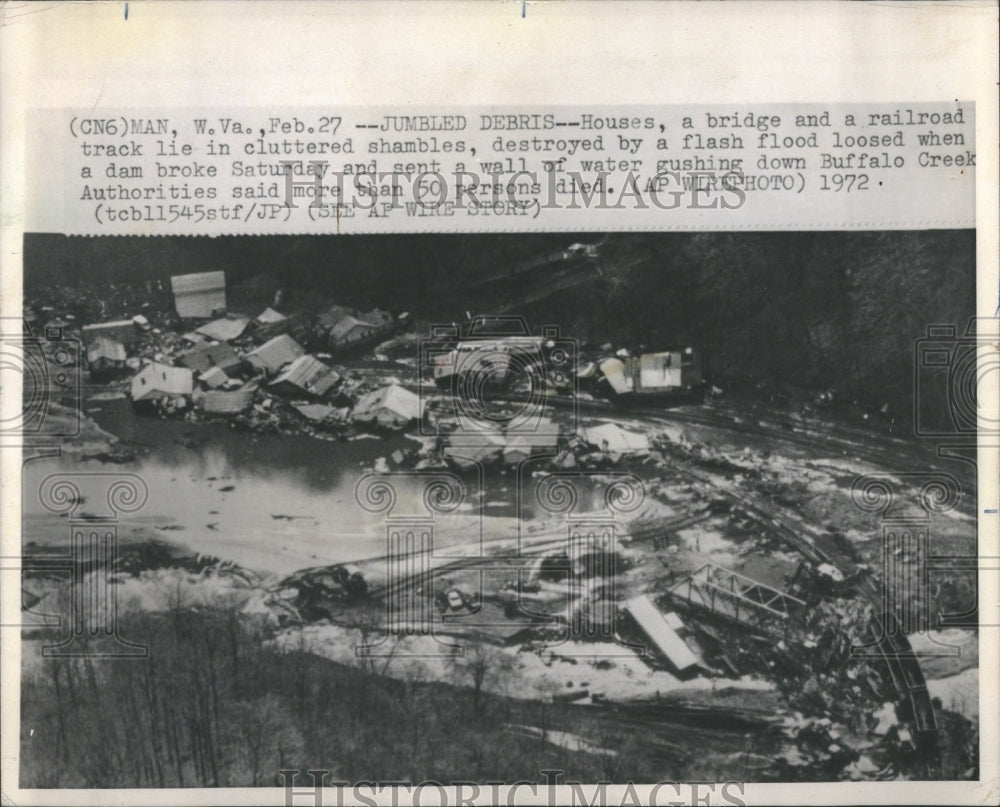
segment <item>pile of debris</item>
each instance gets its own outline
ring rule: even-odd
[[[338,605],[364,600],[368,593],[368,585],[360,568],[353,565],[337,565],[303,569],[280,581],[271,589],[268,604],[278,611],[280,622],[293,621],[300,624],[314,622],[320,619],[330,619],[335,615]]]
[[[159,307],[143,302],[143,314],[106,320],[96,316],[80,329],[78,315],[68,312],[56,317],[56,307],[45,304],[50,298],[42,295],[25,313],[28,321],[63,328],[67,336],[79,336],[83,342],[91,383],[122,385],[136,407],[165,417],[226,418],[233,428],[312,434],[329,439],[351,435],[356,428],[402,429],[423,417],[419,396],[400,385],[329,365],[330,351],[345,351],[363,347],[392,332],[396,321],[388,311],[361,311],[343,306],[328,306],[316,317],[303,310],[283,314],[277,307],[284,296],[279,288],[273,302],[255,315],[228,311],[225,272],[205,272],[171,277],[172,309],[168,308],[166,285],[156,283]],[[112,307],[88,299],[87,317]]]

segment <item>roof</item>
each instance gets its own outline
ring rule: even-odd
[[[256,322],[265,324],[279,322],[287,318],[284,315],[269,306],[256,318]]]
[[[505,441],[501,435],[489,432],[467,431],[460,431],[447,436],[444,451],[445,456],[455,460],[473,462],[482,462],[492,457],[499,456],[504,449]]]
[[[174,294],[188,294],[206,291],[212,291],[225,288],[225,273],[221,271],[214,272],[195,273],[173,276],[171,278],[171,286]]]
[[[520,433],[508,436],[506,440],[505,450],[510,449],[522,449],[530,451],[534,449],[547,448],[557,445],[559,436],[557,432],[543,429],[544,430]]]
[[[179,355],[178,359],[183,366],[189,367],[201,373],[215,367],[233,367],[239,364],[240,359],[229,344],[223,342],[213,344],[201,343]]]
[[[380,410],[387,410],[399,418],[409,420],[421,418],[422,404],[419,396],[398,385],[390,385],[362,396],[357,402],[352,413],[352,417],[357,420],[366,421],[377,420]]]
[[[245,356],[246,360],[255,367],[272,372],[277,372],[286,364],[304,355],[304,349],[290,336],[286,334],[281,334],[269,340]]]
[[[376,308],[358,315],[358,318],[380,327],[384,327],[389,325],[394,321],[391,312]]]
[[[123,320],[99,323],[90,324],[83,326],[82,331],[85,333],[104,330],[111,330],[121,328],[132,329],[136,326],[132,319]]]
[[[86,346],[101,336],[109,336],[125,344],[134,344],[136,337],[136,324],[130,319],[124,320],[84,325],[81,330],[82,340]]]
[[[663,617],[667,624],[675,631],[682,631],[685,627],[684,623],[676,612],[669,612],[663,615]]]
[[[556,446],[561,432],[558,422],[546,417],[530,417],[524,419],[522,426],[520,421],[513,421],[515,434],[511,434],[512,424],[507,424],[509,439],[523,440],[532,445],[540,448]]]
[[[87,349],[87,361],[92,364],[102,359],[113,361],[125,362],[127,356],[125,348],[122,343],[104,336],[99,336],[90,343]]]
[[[445,440],[446,444],[452,446],[494,446],[499,449],[505,446],[507,442],[503,436],[494,432],[488,431],[469,431],[462,430],[446,435]]]
[[[317,324],[320,329],[328,331],[344,318],[351,315],[351,309],[343,306],[333,305],[321,312],[317,318]]]
[[[311,420],[317,421],[321,421],[329,417],[336,411],[335,407],[324,404],[299,404],[293,406],[297,411],[305,417]]]
[[[670,626],[667,621],[645,594],[626,602],[625,609],[632,617],[645,635],[680,673],[698,665],[698,659],[679,635]]]
[[[359,327],[373,331],[378,329],[379,326],[369,321],[360,319],[350,315],[346,315],[337,321],[335,325],[330,330],[330,336],[338,341],[356,328]]]
[[[648,437],[643,434],[625,430],[613,423],[604,423],[583,429],[583,438],[587,443],[606,451],[613,452],[646,451],[650,449]]]
[[[290,384],[306,392],[319,396],[323,395],[339,382],[340,375],[318,359],[310,355],[302,355],[287,366],[282,373],[271,382],[271,386],[282,384]]]
[[[250,321],[248,317],[229,317],[215,320],[197,328],[196,332],[221,342],[229,341],[237,338],[243,333]]]
[[[520,439],[514,439],[507,443],[503,448],[504,459],[509,462],[515,460],[519,457],[530,457],[534,448],[531,443]]]
[[[163,395],[191,395],[193,388],[193,375],[191,370],[183,367],[175,367],[154,362],[149,364],[132,378],[131,393],[133,401],[139,401],[159,397]]]
[[[198,376],[198,380],[208,387],[213,389],[222,385],[229,380],[227,375],[222,368],[217,366],[203,372]]]

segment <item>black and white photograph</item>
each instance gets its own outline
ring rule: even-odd
[[[979,656],[977,543],[975,230],[910,230],[845,232],[620,232],[221,237],[72,237],[44,232],[24,235],[23,322],[4,325],[5,358],[16,357],[24,377],[19,778],[26,788],[197,788],[309,786],[311,774],[328,782],[715,782],[715,803],[744,804],[738,784],[979,779]]]
[[[0,805],[246,806],[607,807],[994,803],[1000,780],[1000,308],[998,0],[777,3],[340,0],[67,3],[8,0],[0,11]]]

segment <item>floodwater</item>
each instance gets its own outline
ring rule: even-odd
[[[26,540],[59,540],[67,523],[46,511],[38,500],[40,487],[49,474],[73,474],[83,496],[78,511],[100,516],[106,509],[105,480],[93,474],[137,473],[148,486],[148,499],[141,511],[121,517],[120,533],[125,541],[130,527],[195,552],[218,556],[265,574],[286,574],[301,568],[374,558],[385,554],[387,516],[427,515],[422,499],[428,477],[411,472],[390,477],[397,494],[394,509],[372,513],[362,508],[356,499],[357,484],[381,457],[389,457],[398,449],[417,449],[419,444],[404,435],[328,442],[307,436],[258,434],[232,430],[224,423],[173,421],[135,414],[126,400],[86,401],[85,412],[103,428],[138,450],[134,462],[112,464],[69,457],[36,459],[25,464],[22,502]],[[516,538],[518,506],[528,520],[536,515],[530,496],[518,505],[513,470],[484,480],[467,475],[461,479],[466,488],[465,501],[451,514],[436,517],[435,546],[473,541],[481,511],[484,539]]]

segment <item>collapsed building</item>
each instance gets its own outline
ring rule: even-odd
[[[354,407],[351,416],[354,421],[389,429],[400,429],[421,418],[423,411],[422,402],[419,396],[398,385],[393,384],[374,391],[360,397]]]
[[[374,341],[391,333],[394,322],[392,315],[379,309],[363,312],[343,306],[335,305],[327,308],[317,318],[315,329],[316,335],[326,342],[326,346],[331,350],[341,350],[358,347],[370,344]]]
[[[269,389],[287,394],[320,398],[324,397],[339,384],[341,377],[338,373],[316,358],[310,355],[303,355],[289,363],[276,378],[270,382]]]
[[[290,335],[282,334],[269,340],[254,350],[246,354],[244,358],[249,365],[269,376],[277,374],[284,366],[305,355],[304,349]]]
[[[205,373],[215,368],[217,368],[228,375],[241,368],[242,360],[231,346],[225,342],[211,343],[203,342],[180,354],[177,359],[181,365],[199,373]]]
[[[87,359],[90,375],[93,380],[107,380],[112,378],[124,369],[127,356],[125,346],[120,342],[106,336],[97,336],[87,346]]]

